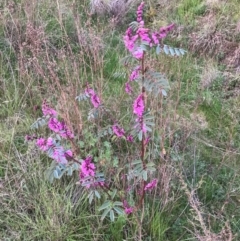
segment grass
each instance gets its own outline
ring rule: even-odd
[[[97,15],[89,16],[88,1],[71,2],[41,1],[35,5],[25,0],[18,0],[11,5],[6,0],[0,5],[0,86],[0,240],[53,240],[60,241],[91,240],[108,241],[137,240],[139,228],[142,229],[143,240],[153,241],[216,240],[239,240],[240,212],[238,208],[240,201],[240,182],[239,95],[237,91],[239,79],[237,69],[231,64],[237,62],[237,57],[230,54],[236,50],[239,33],[234,30],[239,19],[239,4],[237,0],[226,1],[223,5],[222,1],[187,0],[163,2],[159,9],[157,1],[151,0],[145,2],[158,12],[148,12],[148,26],[157,27],[162,21],[168,23],[172,21],[176,23],[176,28],[166,40],[166,44],[187,49],[189,53],[181,59],[160,55],[156,60],[150,59],[148,64],[158,71],[165,73],[170,82],[171,89],[167,98],[156,97],[150,101],[151,108],[160,116],[154,131],[155,142],[151,144],[150,157],[157,165],[159,185],[154,194],[147,196],[145,201],[144,218],[141,224],[132,216],[118,218],[113,224],[107,219],[103,221],[97,209],[100,201],[89,205],[87,196],[80,186],[74,184],[78,181],[78,174],[50,183],[44,178],[44,174],[51,161],[39,152],[34,145],[25,142],[25,135],[31,133],[30,126],[41,114],[40,106],[43,99],[47,99],[60,112],[63,119],[72,124],[73,129],[87,137],[84,141],[79,140],[84,155],[90,152],[97,155],[95,160],[113,169],[117,166],[121,171],[129,158],[138,158],[139,152],[125,143],[110,137],[100,144],[95,134],[91,134],[89,124],[86,119],[87,103],[76,104],[75,97],[82,91],[87,81],[94,87],[105,101],[106,107],[113,110],[123,126],[128,124],[127,116],[131,110],[132,102],[131,98],[122,93],[126,79],[123,74],[117,77],[116,72],[125,74],[125,68],[118,63],[127,54],[123,46],[122,37],[129,20],[133,18],[135,9],[130,10],[120,22],[111,21],[111,12],[102,17]],[[119,172],[107,173],[118,185],[123,185],[118,176]],[[46,136],[46,129],[38,130],[38,135]],[[210,26],[202,25],[207,19],[212,19]],[[165,159],[159,158],[158,154],[166,151]],[[101,121],[109,125],[107,118]],[[212,32],[216,27],[217,33]]]

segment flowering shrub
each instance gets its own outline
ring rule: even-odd
[[[102,213],[102,220],[108,215],[113,222],[116,215],[137,215],[137,211],[143,209],[145,194],[157,187],[157,179],[151,180],[150,176],[153,176],[155,171],[154,163],[146,160],[146,150],[151,139],[152,126],[154,126],[154,116],[151,116],[151,111],[147,111],[147,92],[151,93],[155,95],[161,94],[165,96],[169,88],[168,82],[161,73],[152,71],[145,67],[145,60],[148,50],[155,48],[157,54],[162,52],[174,56],[184,55],[185,51],[181,49],[171,47],[163,44],[163,40],[174,27],[174,24],[161,28],[157,31],[152,31],[144,26],[143,14],[144,6],[143,1],[137,9],[137,21],[130,24],[123,38],[125,46],[136,63],[125,85],[125,91],[133,97],[132,107],[132,111],[135,121],[134,125],[124,129],[113,117],[109,117],[111,124],[107,129],[101,128],[104,130],[104,134],[97,133],[96,137],[97,141],[92,144],[85,142],[90,147],[94,146],[105,135],[115,136],[118,140],[125,140],[132,145],[139,146],[140,159],[129,161],[125,167],[121,178],[124,184],[121,188],[103,175],[104,163],[95,161],[94,153],[89,153],[83,157],[75,153],[71,148],[72,144],[81,148],[77,138],[63,120],[60,120],[56,110],[52,108],[44,100],[42,107],[43,117],[38,119],[32,126],[37,128],[46,124],[51,131],[51,136],[47,138],[39,137],[31,138],[27,137],[28,140],[36,139],[36,146],[54,161],[49,174],[50,182],[55,178],[59,179],[65,172],[70,176],[75,169],[79,172],[79,184],[85,187],[89,198],[90,203],[96,198],[105,197],[105,201],[99,209]],[[93,124],[105,110],[104,103],[99,97],[93,88],[87,83],[84,93],[76,97],[76,100],[81,101],[89,99],[92,107],[89,113],[90,119]],[[135,96],[132,91],[135,85],[140,85],[140,92]],[[111,153],[111,142],[104,142],[108,148],[108,153]],[[117,161],[112,168],[118,169]],[[133,194],[137,194],[133,199]],[[85,150],[92,149],[87,147]]]

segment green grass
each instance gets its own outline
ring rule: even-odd
[[[191,23],[191,25],[193,25],[195,20],[198,16],[204,15],[204,14],[206,11],[206,5],[204,1],[200,0],[184,0],[180,2],[177,8],[177,14],[179,17],[181,22],[186,23]]]

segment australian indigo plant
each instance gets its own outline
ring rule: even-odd
[[[47,138],[26,137],[29,140],[36,139],[36,145],[52,159],[54,160],[48,174],[50,181],[61,178],[63,174],[72,175],[74,170],[79,171],[79,184],[83,185],[88,194],[90,204],[96,198],[106,197],[104,202],[98,210],[103,212],[101,217],[102,221],[108,215],[113,222],[116,215],[134,215],[144,208],[144,203],[145,193],[154,189],[157,185],[157,179],[149,180],[149,174],[153,174],[155,170],[153,162],[147,161],[146,154],[146,150],[151,137],[151,128],[154,124],[154,117],[149,114],[147,99],[147,92],[156,95],[166,95],[169,88],[168,82],[161,73],[150,70],[145,65],[145,60],[147,57],[147,53],[154,49],[157,54],[163,53],[174,56],[179,56],[184,55],[186,51],[163,44],[163,40],[174,27],[174,23],[166,27],[162,27],[157,31],[152,31],[145,27],[143,17],[144,2],[142,2],[137,9],[137,21],[131,23],[123,38],[126,49],[130,52],[130,57],[135,61],[136,65],[132,69],[128,80],[125,85],[125,90],[128,94],[133,96],[132,112],[133,112],[135,123],[129,132],[125,130],[111,117],[112,125],[108,132],[108,134],[124,139],[131,145],[135,144],[140,146],[140,159],[132,161],[125,166],[128,170],[125,175],[128,181],[128,187],[120,191],[118,186],[113,184],[109,185],[109,181],[105,179],[104,174],[99,172],[100,168],[99,163],[95,163],[93,155],[88,155],[81,159],[78,155],[74,155],[72,149],[63,147],[63,140],[71,146],[71,144],[76,146],[76,139],[73,133],[64,121],[59,120],[57,111],[50,107],[46,101],[43,102],[42,107],[43,117],[38,119],[32,126],[36,128],[43,125],[47,125],[52,132],[51,136]],[[99,97],[92,87],[87,82],[84,94],[83,93],[75,98],[79,101],[90,99],[93,108],[90,112],[90,119],[96,119],[103,105]],[[140,91],[136,96],[131,92],[135,82],[140,86]],[[135,199],[131,198],[131,206],[128,198],[131,193],[135,193]]]

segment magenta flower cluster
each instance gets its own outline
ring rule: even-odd
[[[157,185],[157,179],[155,179],[153,180],[145,186],[144,190],[147,191],[145,190],[150,190],[154,189]]]
[[[125,89],[126,93],[131,94],[132,90],[132,88],[129,83],[130,82],[126,82],[125,85]]]
[[[53,117],[49,119],[48,125],[49,129],[50,129],[54,132],[58,134],[62,137],[66,139],[73,139],[74,137],[73,133],[70,130],[67,126],[63,121],[58,121],[58,119]]]
[[[135,32],[131,26],[127,29],[125,34],[123,38],[125,46],[129,51],[132,55],[132,56],[138,60],[142,60],[144,55],[144,50],[140,46],[141,42],[150,46],[151,47],[158,45],[162,39],[166,37],[169,32],[174,28],[174,24],[170,24],[170,25],[165,27],[161,27],[158,31],[153,32],[144,26],[143,16],[144,2],[142,2],[137,9],[137,20],[138,26]],[[133,113],[137,115],[136,122],[141,123],[141,128],[144,133],[146,133],[146,126],[143,122],[143,118],[142,117],[145,109],[144,102],[143,94],[140,94],[135,100],[133,104]],[[141,66],[136,66],[130,75],[129,80],[125,84],[125,90],[128,94],[132,94],[132,88],[130,83],[138,78],[141,70]]]
[[[39,148],[41,150],[47,153],[48,156],[53,159],[57,162],[62,164],[66,164],[68,163],[68,159],[73,157],[73,154],[71,150],[66,150],[61,146],[51,137],[50,137],[46,139],[41,137],[36,140],[36,144]],[[47,104],[47,103],[44,99],[42,106],[42,111],[45,118],[48,119],[48,126],[50,130],[51,130],[63,138],[68,139],[73,139],[74,137],[73,133],[70,130],[64,122],[57,119],[57,112]]]
[[[137,10],[137,15],[138,29],[137,29],[135,34],[134,34],[131,26],[127,29],[125,34],[123,38],[125,46],[132,54],[136,59],[140,60],[142,59],[144,54],[144,50],[143,49],[139,47],[139,43],[138,42],[146,43],[151,47],[152,47],[159,44],[161,39],[165,38],[169,32],[173,29],[175,25],[171,24],[165,27],[162,27],[157,31],[151,33],[149,29],[144,27],[144,22],[142,17],[143,13],[144,3],[143,1],[139,6]]]
[[[73,157],[73,154],[71,150],[67,150],[65,151],[63,147],[58,145],[52,137],[47,138],[49,139],[41,138],[37,139],[36,144],[39,148],[41,150],[47,153],[49,157],[53,159],[57,162],[63,164],[67,164],[68,162],[67,158],[72,157]]]
[[[143,94],[140,94],[135,100],[133,104],[133,113],[137,115],[138,117],[142,117],[144,110],[144,105]]]
[[[130,81],[136,80],[139,76],[139,71],[140,73],[141,67],[140,66],[136,66],[133,70],[130,76]]]
[[[63,138],[68,139],[73,139],[74,137],[73,133],[72,133],[68,127],[64,122],[65,121],[59,121],[57,118],[57,112],[47,104],[45,100],[44,99],[42,106],[42,111],[44,116],[48,118],[48,127],[54,132],[58,134]]]
[[[46,100],[44,100],[42,104],[42,111],[44,116],[48,116],[55,117],[57,116],[57,112],[47,104]]]
[[[137,11],[137,21],[139,22],[143,21],[142,15],[143,15],[144,2],[143,2],[138,6]]]
[[[132,213],[134,210],[134,208],[130,206],[126,200],[123,201],[123,205],[124,209],[126,215],[127,213],[127,215]]]
[[[139,77],[139,73],[141,69],[141,67],[140,66],[136,66],[133,70],[131,74],[130,73],[129,82],[128,80],[125,84],[125,89],[126,93],[131,94],[132,92],[132,88],[130,84],[130,82],[135,80]]]
[[[112,129],[114,133],[115,134],[119,137],[120,137],[124,136],[125,132],[123,128],[119,127],[119,125],[118,124],[114,124],[112,127]]]
[[[85,94],[91,98],[91,103],[93,104],[94,108],[98,108],[100,104],[100,99],[93,89],[89,88],[88,84],[87,87],[85,90]]]
[[[118,137],[123,137],[125,136],[125,132],[123,128],[121,128],[116,122],[112,127],[113,133]],[[133,142],[133,137],[132,135],[128,135],[127,137],[126,135],[126,140],[129,142]]]
[[[89,156],[84,160],[82,161],[81,165],[80,174],[80,178],[82,179],[86,177],[90,176],[94,177],[95,175],[95,171],[96,167],[95,167],[94,163],[90,162],[92,161],[92,157],[90,156]]]
[[[96,182],[94,179],[95,175],[95,171],[96,167],[94,163],[92,162],[92,158],[93,157],[89,156],[84,160],[82,160],[82,161],[80,169],[79,175],[81,182],[86,188],[95,187],[102,187],[104,186],[104,182]],[[90,181],[88,178],[86,182],[90,182],[87,184],[86,184],[84,179],[87,177],[91,177]]]

